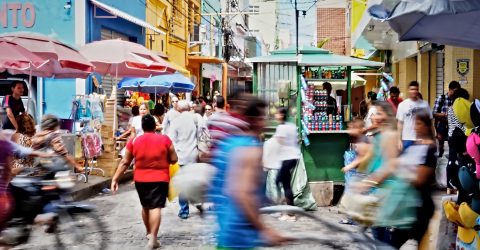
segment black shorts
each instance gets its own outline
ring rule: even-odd
[[[135,182],[135,186],[140,199],[141,204],[143,208],[151,209],[160,208],[164,208],[166,203],[167,195],[168,197],[169,183],[167,182]]]

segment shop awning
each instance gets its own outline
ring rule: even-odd
[[[384,66],[384,64],[380,62],[366,60],[352,57],[334,54],[327,50],[313,47],[303,46],[299,48],[299,53],[298,58],[295,54],[295,48],[289,48],[271,52],[271,55],[252,58],[246,59],[247,62],[258,63],[280,63],[297,62],[301,66],[352,66],[352,68],[360,68],[365,67],[378,68]]]
[[[298,64],[301,66],[352,66],[375,67],[381,67],[385,65],[380,62],[372,61],[351,57],[332,54],[300,54],[299,57]]]
[[[153,31],[160,34],[166,34],[165,32],[146,22],[140,19],[130,15],[118,9],[103,3],[97,0],[90,0],[92,4],[115,16],[117,16],[128,21],[145,28]]]
[[[224,63],[224,60],[220,58],[208,56],[188,56],[189,64],[192,63],[204,63],[219,64]]]

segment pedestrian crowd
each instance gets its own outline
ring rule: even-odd
[[[436,179],[437,160],[445,155],[444,143],[448,141],[448,163],[446,167],[446,185],[448,194],[457,194],[457,204],[464,202],[471,203],[471,193],[464,190],[462,181],[459,177],[461,167],[471,166],[473,161],[478,155],[478,145],[471,140],[473,153],[467,153],[467,141],[475,132],[475,123],[478,117],[478,107],[470,101],[468,91],[462,88],[458,82],[452,81],[448,87],[448,93],[438,96],[432,109],[419,93],[419,83],[413,80],[408,86],[407,98],[402,101],[398,87],[390,87],[390,96],[384,101],[376,100],[376,92],[369,92],[365,102],[360,106],[363,116],[352,121],[348,126],[351,139],[351,146],[345,153],[345,167],[341,170],[345,172],[346,190],[341,202],[348,217],[340,222],[344,224],[354,224],[368,218],[368,211],[357,205],[362,202],[358,199],[354,208],[348,200],[359,194],[378,198],[379,208],[374,216],[375,221],[370,221],[374,237],[379,241],[398,249],[410,239],[416,240],[420,247],[430,239],[423,239],[427,234],[427,230],[434,211],[432,196]],[[361,210],[361,216],[355,215],[354,211],[347,211],[351,209]],[[475,169],[470,168],[473,174]]]
[[[190,102],[173,97],[168,111],[158,103],[150,113],[149,105],[143,104],[132,109],[133,116],[128,123],[128,129],[117,138],[130,138],[122,153],[123,157],[112,180],[111,188],[113,192],[118,191],[119,179],[130,166],[134,164],[134,182],[142,208],[141,215],[146,229],[145,236],[148,248],[153,249],[159,247],[158,235],[161,219],[161,211],[166,205],[170,189],[172,165],[177,164],[180,168],[201,162],[212,164],[216,170],[205,198],[207,202],[212,202],[218,223],[217,242],[219,249],[254,248],[266,243],[276,245],[291,240],[267,226],[259,215],[259,208],[265,204],[265,179],[263,168],[266,163],[262,135],[266,122],[266,103],[246,93],[238,93],[228,102],[232,105],[227,112],[225,97],[215,94],[212,103],[206,103],[201,99]],[[474,122],[480,120],[471,110],[472,105],[469,99],[469,93],[454,81],[450,83],[448,93],[437,98],[433,110],[420,96],[418,82],[414,81],[408,85],[407,99],[403,100],[397,87],[391,87],[389,99],[378,101],[375,92],[369,92],[361,107],[362,116],[350,122],[348,129],[351,136],[351,146],[344,154],[346,189],[342,200],[349,199],[349,193],[379,196],[383,194],[371,232],[378,241],[399,248],[408,240],[413,239],[420,243],[426,234],[434,209],[432,195],[437,159],[445,154],[444,143],[448,142],[447,184],[449,194],[458,192],[459,202],[469,201],[468,193],[463,192],[458,175],[460,167],[473,159],[467,155],[467,138],[474,129]],[[9,157],[0,158],[0,198],[3,211],[11,211],[11,204],[7,189],[8,181],[23,169],[33,167],[33,156],[39,156],[46,147],[79,171],[83,170],[68,153],[59,133],[60,120],[51,114],[42,118],[39,132],[35,127],[34,119],[26,113],[20,98],[23,88],[22,84],[15,82],[12,86],[12,95],[6,97],[2,106],[7,111],[3,128],[15,130],[10,143],[3,131],[0,135],[0,147],[4,147]],[[272,139],[276,145],[274,160],[269,162],[279,171],[274,183],[284,192],[284,203],[293,206],[295,197],[292,188],[292,173],[300,161],[301,155],[298,132],[295,124],[289,122],[290,109],[279,107],[275,115],[278,125]],[[180,191],[178,218],[188,219],[190,214],[190,200]],[[348,218],[341,220],[342,224],[355,224],[356,218],[347,212]],[[278,219],[286,221],[297,221],[293,214],[285,213]],[[1,212],[0,217],[0,229],[6,217],[9,212]],[[201,203],[194,203],[201,214],[204,208]],[[329,95],[331,91],[331,85],[324,85]]]

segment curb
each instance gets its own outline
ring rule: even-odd
[[[112,178],[110,177],[99,181],[87,183],[82,187],[77,189],[75,189],[71,192],[71,196],[74,201],[78,201],[87,199],[95,196],[102,192],[102,190],[106,188],[110,189],[111,182]],[[129,181],[133,179],[133,171],[127,171],[120,179],[120,183],[123,183]]]

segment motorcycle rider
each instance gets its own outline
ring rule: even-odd
[[[52,154],[35,151],[32,149],[21,146],[12,142],[0,131],[0,152],[2,152],[0,155],[0,231],[4,228],[5,224],[8,220],[13,208],[13,201],[11,196],[8,190],[8,186],[10,181],[14,174],[11,167],[12,165],[13,156],[22,157],[34,156],[35,157],[50,157]]]

